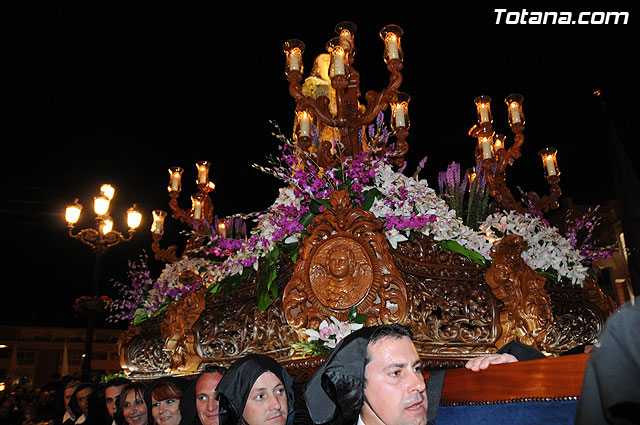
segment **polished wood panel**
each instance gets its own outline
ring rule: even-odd
[[[441,400],[441,404],[454,403],[488,402],[514,400],[564,399],[580,396],[581,388],[585,367],[589,354],[578,354],[499,365],[493,365],[484,371],[473,372],[464,368],[447,370]],[[425,379],[428,379],[429,371],[425,371]]]

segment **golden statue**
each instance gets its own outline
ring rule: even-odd
[[[329,76],[330,56],[327,52],[317,56],[314,62],[312,70],[309,76],[305,80],[302,86],[302,91],[305,96],[314,99],[325,95],[329,100],[329,110],[333,115],[337,115],[336,96],[335,90],[331,85],[331,80]],[[339,140],[339,132],[338,128],[328,126],[314,118],[313,123],[317,132],[319,141],[325,140],[333,143]],[[297,128],[297,122],[294,122],[294,128]],[[296,114],[296,121],[298,119]]]

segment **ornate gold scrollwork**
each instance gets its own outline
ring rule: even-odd
[[[199,317],[205,308],[205,302],[204,287],[201,286],[198,290],[192,293],[179,302],[172,303],[168,308],[164,319],[162,323],[162,336],[164,340],[164,349],[170,357],[170,365],[167,371],[174,373],[180,373],[191,372],[197,370],[202,360],[196,351],[195,346],[196,339],[192,327]],[[196,275],[189,275],[187,276],[181,276],[181,279],[197,279]]]
[[[505,304],[500,313],[500,323],[502,327],[502,333],[496,345],[498,348],[510,341],[516,340],[539,349],[543,349],[544,341],[551,328],[553,321],[550,298],[544,287],[546,282],[544,277],[527,266],[521,254],[526,248],[526,243],[520,235],[512,234],[506,236],[499,242],[494,245],[491,251],[493,261],[485,276],[487,283],[491,288],[495,297]]]

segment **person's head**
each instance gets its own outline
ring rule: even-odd
[[[274,359],[268,356],[259,354],[250,354],[236,361],[225,374],[218,385],[217,390],[220,403],[220,425],[234,424],[242,421],[249,425],[261,425],[265,424],[278,425],[285,425],[293,411],[294,401],[293,380],[284,368]]]
[[[146,387],[143,383],[137,382],[133,382],[124,386],[120,395],[120,405],[118,411],[118,417],[120,414],[129,425],[147,425],[149,421],[149,412],[144,397]]]
[[[421,361],[411,339],[412,335],[408,329],[399,325],[394,324],[380,327],[371,335],[366,351],[364,377],[364,404],[361,411],[363,422],[368,425],[381,424],[391,425],[408,424],[423,425],[427,423],[426,416],[427,404],[425,383],[422,373]]]
[[[89,385],[81,384],[76,391],[75,395],[78,406],[81,412],[86,415],[88,414],[90,399],[95,396],[95,389],[93,385]]]
[[[216,388],[227,368],[213,365],[207,365],[195,381],[195,402],[197,415],[202,425],[219,425],[218,399],[217,395]]]
[[[315,423],[325,423],[339,417],[346,423],[355,423],[359,414],[366,425],[426,424],[426,391],[421,371],[421,363],[411,339],[411,333],[409,329],[397,324],[387,324],[379,326],[361,328],[343,339],[309,381],[304,391],[309,413]]]
[[[68,404],[73,415],[76,419],[82,415],[88,416],[90,405],[94,404],[97,399],[96,386],[93,382],[79,382],[72,393],[71,397]]]
[[[179,378],[171,377],[161,379],[153,383],[149,388],[147,400],[151,407],[151,413],[156,425],[178,425],[182,419],[181,408],[181,401],[184,395],[184,391],[186,387],[186,381]]]
[[[73,417],[75,417],[75,413],[72,409],[70,403],[72,399],[74,393],[81,381],[71,380],[65,386],[63,392],[64,407],[66,412]]]
[[[118,408],[120,394],[124,386],[131,382],[127,378],[119,377],[110,380],[105,384],[104,391],[105,406],[110,416],[113,418]]]

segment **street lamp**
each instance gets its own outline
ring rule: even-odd
[[[95,228],[85,228],[76,233],[72,232],[80,217],[83,208],[77,199],[66,208],[65,218],[68,224],[68,235],[91,247],[95,256],[95,261],[93,277],[91,284],[91,292],[89,297],[82,297],[86,301],[82,305],[82,309],[88,312],[88,321],[85,345],[85,356],[83,357],[82,372],[83,379],[87,380],[91,379],[91,368],[93,333],[96,314],[99,309],[105,307],[98,295],[99,277],[102,257],[107,249],[122,242],[130,241],[136,228],[141,224],[142,214],[137,210],[135,204],[127,210],[128,235],[124,236],[121,232],[113,229],[113,221],[109,214],[110,203],[115,193],[115,187],[105,184],[100,189],[100,194],[94,198],[94,209],[96,224]]]

